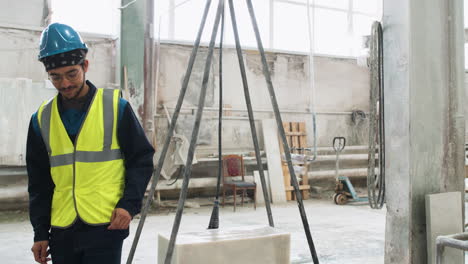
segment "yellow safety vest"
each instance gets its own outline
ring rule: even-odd
[[[78,217],[83,221],[91,225],[109,224],[112,212],[123,194],[125,169],[123,158],[117,138],[117,130],[119,90],[97,89],[78,133],[74,144],[70,139],[64,126],[59,113],[57,103],[58,95],[43,104],[38,111],[38,119],[41,133],[49,155],[52,179],[55,185],[53,196],[51,214],[51,226],[64,228],[73,224]]]

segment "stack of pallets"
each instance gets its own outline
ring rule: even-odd
[[[303,148],[307,148],[307,136],[304,122],[283,122],[283,126],[288,143],[290,149],[292,154],[304,154],[304,150],[293,150],[296,149]],[[293,165],[302,167],[299,174],[296,171],[296,177],[298,178],[299,186],[300,191],[301,189],[301,194],[304,200],[309,198],[310,189],[310,185],[308,183],[308,161],[299,161],[293,160]],[[281,153],[283,158],[282,159],[282,166],[285,186],[286,196],[286,200],[295,200],[294,188],[291,184],[291,180],[289,171],[287,163],[284,159],[284,150],[282,144],[280,144]]]

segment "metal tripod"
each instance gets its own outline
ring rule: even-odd
[[[178,205],[166,256],[165,260],[165,264],[170,264],[172,259],[176,239],[180,224],[188,189],[192,168],[192,161],[193,159],[203,112],[214,47],[220,21],[223,13],[225,0],[219,0],[206,60],[197,110],[186,163],[183,173],[183,182],[180,193]],[[303,203],[302,197],[292,163],[290,150],[286,138],[278,105],[266,59],[251,0],[246,0],[263,66],[263,73],[265,77],[279,132],[283,146],[285,157],[287,162],[292,184],[294,188],[300,213],[308,243],[314,264],[319,263],[310,231],[308,222]],[[135,236],[130,253],[127,260],[127,264],[131,264],[148,211],[152,201],[171,138],[172,138],[180,110],[187,90],[188,84],[195,60],[211,2],[211,0],[207,0],[202,20],[192,51],[184,79],[175,110],[170,123],[169,130],[160,155],[157,166],[153,174],[152,183],[149,194],[143,208],[139,224]],[[229,6],[235,38],[237,52],[242,79],[250,126],[254,145],[257,164],[263,190],[269,225],[274,228],[272,215],[261,158],[260,150],[255,126],[246,73],[236,22],[233,1],[229,0]]]

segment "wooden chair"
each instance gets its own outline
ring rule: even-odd
[[[222,205],[224,208],[225,200],[225,194],[227,189],[233,190],[234,202],[234,212],[236,209],[236,195],[238,190],[242,190],[242,197],[241,204],[243,207],[244,196],[247,190],[253,190],[254,200],[254,208],[256,209],[256,182],[246,182],[244,176],[245,170],[244,166],[243,157],[238,155],[228,155],[223,157],[223,194]],[[232,177],[238,177],[235,179]]]

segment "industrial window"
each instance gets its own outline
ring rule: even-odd
[[[357,56],[361,51],[363,36],[370,34],[372,22],[381,18],[382,0],[309,0],[314,37],[314,53],[344,56]],[[268,49],[302,52],[309,52],[309,42],[307,12],[307,0],[254,0],[253,3],[264,46]],[[121,0],[82,0],[78,6],[71,0],[51,0],[52,14],[52,22],[60,22],[69,24],[82,32],[95,33],[115,36],[119,35],[120,13],[119,9]],[[165,41],[193,42],[196,36],[202,15],[206,0],[155,0],[155,34]],[[245,1],[234,1],[237,21],[241,42],[244,47],[256,47],[256,42]],[[202,38],[202,42],[209,42],[217,1],[213,1]],[[229,11],[226,5],[225,44],[234,46],[234,40],[230,18]]]
[[[314,53],[343,56],[357,56],[361,51],[363,36],[370,34],[372,22],[381,18],[382,0],[310,0],[310,11],[314,36]],[[309,43],[307,11],[307,0],[254,0],[253,4],[265,48],[288,51],[309,52]],[[195,38],[206,0],[157,0],[155,15],[159,25],[156,34],[160,36],[162,40],[192,42]],[[241,42],[244,47],[256,47],[256,43],[245,1],[234,1],[237,21]],[[215,8],[217,1],[212,1],[212,5],[204,33],[201,42],[209,42],[210,35],[214,18]],[[234,45],[234,41],[228,8],[226,6],[226,13],[225,44]]]
[[[282,50],[288,50],[301,51],[305,52],[309,50],[309,39],[307,21],[307,10],[303,7],[299,5],[294,5],[282,2],[276,2],[274,5],[274,16],[275,18],[273,22],[273,44],[269,47]]]
[[[352,56],[352,47],[351,34],[348,29],[348,20],[347,13],[340,11],[333,10],[322,8],[316,8],[315,11],[314,27],[315,33],[315,53],[337,55]]]
[[[69,0],[51,0],[51,7],[52,11],[51,20],[53,22],[58,22],[70,25],[80,32],[95,33],[97,34],[110,35],[114,36],[119,34],[118,29],[120,23],[119,20],[119,8],[120,1],[112,0],[101,0],[97,1],[93,0],[83,0],[79,1]]]

